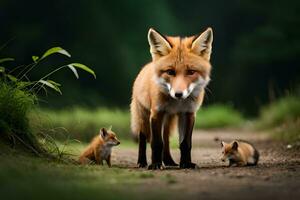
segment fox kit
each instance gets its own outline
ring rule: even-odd
[[[100,164],[103,165],[103,160],[107,160],[106,161],[109,167],[111,167],[111,150],[113,146],[116,146],[120,144],[120,143],[115,134],[113,131],[105,129],[106,128],[101,128],[99,134],[100,135],[95,136],[91,143],[89,145],[86,149],[81,155],[78,161],[82,164],[86,164],[90,162],[90,161],[94,161],[96,164]]]
[[[243,141],[234,141],[229,144],[222,141],[221,143],[222,149],[222,157],[221,159],[224,163],[228,158],[229,162],[229,166],[234,165],[234,164],[238,166],[255,165],[258,163],[259,158],[259,154],[255,147],[247,142]]]
[[[201,35],[183,38],[177,37],[168,37],[163,35],[151,28],[148,33],[148,40],[153,61],[145,65],[138,75],[134,83],[133,88],[131,107],[131,126],[132,132],[139,140],[138,167],[147,167],[146,150],[146,143],[151,140],[152,156],[152,164],[147,168],[152,169],[162,169],[162,162],[168,166],[177,166],[170,154],[169,145],[169,135],[174,124],[178,125],[181,156],[180,161],[180,168],[195,168],[197,164],[191,163],[192,133],[195,119],[195,115],[202,103],[204,95],[204,90],[210,79],[210,70],[211,72],[210,58],[212,47],[213,33],[211,28],[206,29]]]

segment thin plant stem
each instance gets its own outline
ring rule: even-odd
[[[42,80],[48,77],[58,71],[68,66],[66,65],[64,65],[60,67],[47,74],[44,76],[38,81],[36,82],[30,90],[31,91],[39,82],[41,80]]]

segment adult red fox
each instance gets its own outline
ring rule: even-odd
[[[150,46],[150,52],[152,56],[152,62],[145,65],[138,75],[134,83],[131,106],[131,128],[134,135],[138,136],[139,142],[138,167],[147,167],[146,150],[146,145],[147,141],[151,141],[152,155],[152,164],[147,168],[152,169],[162,169],[162,160],[166,166],[175,166],[177,165],[171,157],[169,149],[169,136],[173,122],[178,124],[180,148],[181,153],[180,164],[180,168],[195,168],[196,164],[191,162],[192,134],[195,119],[195,115],[202,103],[204,95],[204,90],[210,79],[210,73],[211,69],[210,58],[212,47],[213,33],[211,28],[207,28],[201,35],[183,38],[177,37],[170,37],[164,36],[151,28],[148,33],[148,39]]]

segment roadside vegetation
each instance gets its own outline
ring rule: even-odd
[[[37,80],[30,80],[29,78],[30,72],[38,67],[41,62],[48,58],[48,56],[55,54],[60,54],[68,57],[72,57],[68,52],[60,47],[55,47],[48,50],[41,56],[32,56],[32,63],[25,65],[16,66],[7,68],[7,62],[13,62],[14,58],[1,58],[0,61],[0,119],[0,134],[2,140],[7,142],[12,146],[20,144],[30,150],[37,154],[45,153],[49,153],[46,147],[40,143],[40,140],[46,141],[48,141],[53,144],[54,142],[52,138],[50,141],[48,135],[42,134],[36,134],[31,128],[31,122],[29,119],[29,112],[37,107],[38,101],[38,95],[42,90],[47,93],[47,89],[51,89],[62,95],[60,88],[61,84],[52,80],[52,75],[66,68],[70,69],[78,79],[78,74],[77,69],[81,69],[91,74],[96,78],[95,72],[81,63],[73,63],[65,64],[47,73]]]
[[[11,83],[0,82],[0,134],[2,140],[5,140],[10,142],[13,147],[17,143],[21,143],[32,150],[36,151],[41,152],[41,149],[38,143],[37,139],[30,129],[29,121],[28,116],[29,111],[35,106],[36,100],[36,96],[33,94],[23,90],[21,90],[16,87]]]
[[[207,107],[200,108],[200,109],[197,114],[196,125],[195,123],[195,128],[202,129],[223,128],[235,128],[240,126],[245,120],[242,114],[238,111],[228,105],[217,104],[215,105],[211,105]]]
[[[121,139],[131,139],[130,124],[130,114],[129,110],[113,108],[97,107],[99,108],[93,109],[78,107],[69,108],[61,110],[37,109],[30,113],[30,119],[33,129],[38,132],[48,132],[49,135],[54,134],[56,138],[73,138],[87,142],[97,133],[101,127],[109,127],[111,126]],[[204,129],[238,127],[243,123],[244,119],[240,113],[229,106],[221,105],[212,105],[202,109],[198,112],[196,121],[195,128],[200,129]]]
[[[266,130],[270,130],[273,134],[274,138],[280,140],[300,146],[300,96],[288,96],[280,99],[266,106],[261,109],[260,115],[256,123],[257,128]]]
[[[41,109],[37,109],[30,113],[30,119],[32,127],[36,131],[40,131],[47,132],[50,134],[55,134],[58,138],[62,138],[68,136],[71,138],[75,138],[79,140],[88,141],[98,133],[101,127],[108,127],[112,126],[112,129],[117,133],[120,138],[130,138],[130,115],[129,111],[118,109],[101,108],[91,109],[79,107],[74,107],[67,109],[59,110]]]

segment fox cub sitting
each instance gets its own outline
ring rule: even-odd
[[[95,136],[94,138],[86,149],[81,155],[79,158],[79,162],[82,164],[87,164],[91,162],[92,161],[96,163],[96,164],[103,165],[103,160],[105,160],[110,168],[111,166],[111,150],[113,146],[116,146],[120,144],[120,142],[117,138],[115,133],[109,129],[101,128],[99,132],[99,135]]]
[[[259,158],[259,153],[255,147],[251,144],[247,142],[238,140],[236,140],[230,143],[221,142],[222,150],[222,156],[221,160],[224,162],[229,159],[229,166],[235,165],[238,166],[250,166],[257,165]]]

